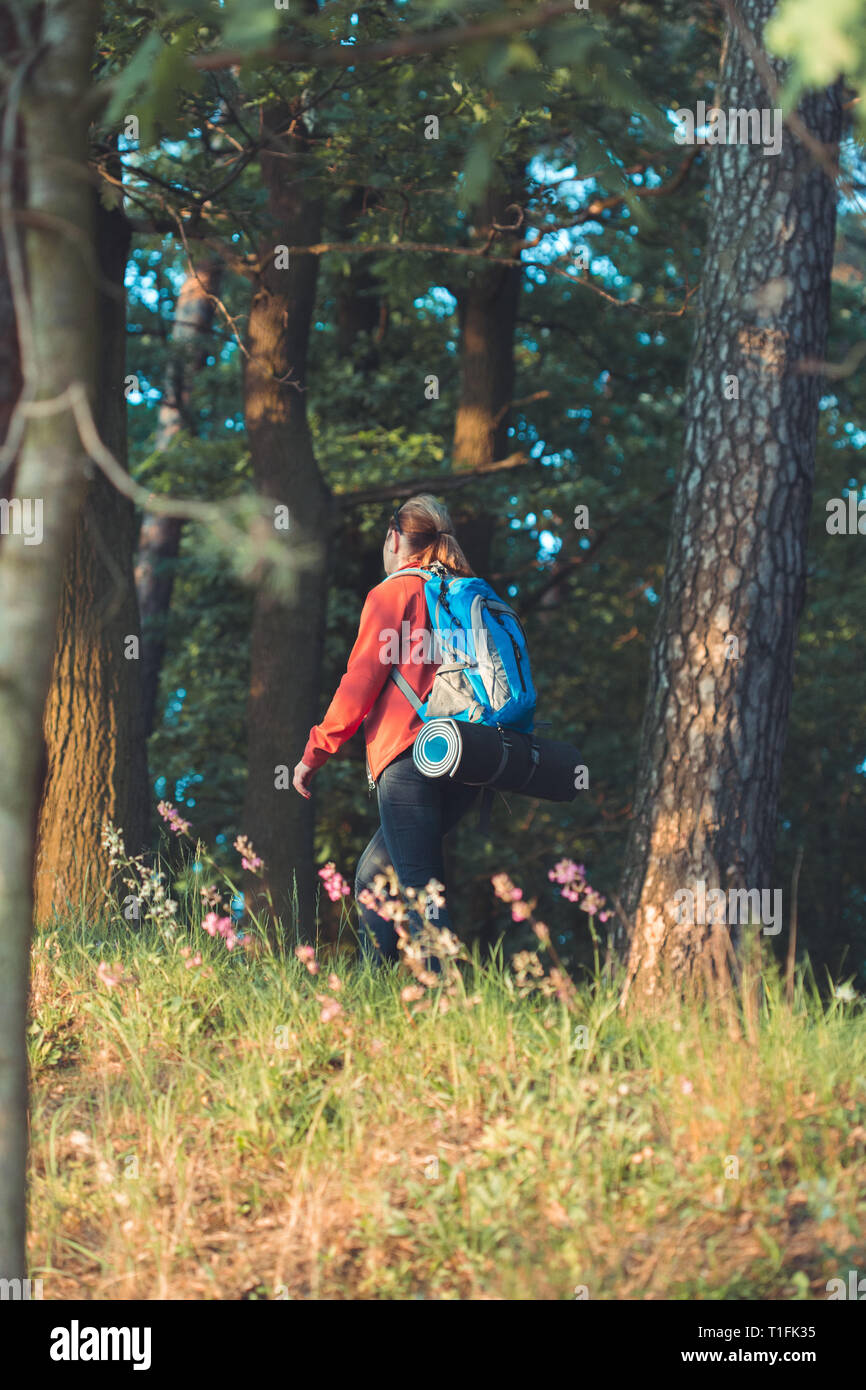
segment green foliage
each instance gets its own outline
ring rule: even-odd
[[[184,133],[184,123],[177,108],[176,94],[179,87],[194,92],[199,84],[199,77],[189,58],[189,51],[198,27],[194,21],[182,26],[166,40],[156,31],[148,33],[135,53],[114,81],[111,98],[105,116],[106,125],[120,124],[129,113],[138,116],[141,143],[147,145],[154,141],[158,133],[166,135],[180,135]]]
[[[791,61],[791,71],[784,95],[785,105],[789,109],[795,105],[804,89],[825,87],[842,75],[862,98],[853,108],[854,118],[862,129],[864,121],[863,96],[866,91],[866,44],[864,38],[866,15],[864,0],[826,0],[818,7],[809,0],[782,0],[766,26],[764,38],[770,52]]]
[[[504,927],[486,892],[491,872],[542,866],[550,853],[587,861],[602,892],[616,890],[628,823],[651,637],[664,566],[670,494],[681,454],[681,409],[691,333],[705,234],[704,153],[677,191],[642,201],[640,190],[669,181],[683,160],[665,111],[712,96],[719,63],[716,12],[684,20],[680,6],[667,1],[616,8],[602,18],[577,12],[545,30],[337,72],[290,70],[257,59],[163,95],[186,132],[123,154],[130,212],[186,225],[192,258],[206,254],[198,236],[220,239],[227,271],[206,368],[197,375],[186,430],[167,451],[154,452],[156,413],[170,356],[166,335],[187,263],[185,249],[171,232],[136,237],[130,285],[129,368],[140,376],[144,400],[129,410],[134,475],[155,491],[228,500],[250,489],[243,435],[241,338],[249,308],[248,262],[266,231],[263,188],[249,140],[258,120],[300,91],[314,140],[302,174],[325,203],[323,239],[357,248],[322,257],[308,367],[308,410],[319,468],[335,494],[393,485],[395,501],[411,479],[448,474],[459,385],[459,300],[479,262],[453,253],[473,244],[473,206],[489,185],[525,208],[524,273],[515,350],[514,408],[507,447],[532,455],[529,467],[443,494],[461,520],[488,513],[496,519],[488,578],[524,612],[543,717],[579,744],[590,769],[590,790],[565,810],[516,798],[496,802],[490,841],[468,823],[450,850],[458,920],[469,938],[492,946]],[[821,967],[866,971],[866,877],[854,838],[864,795],[859,620],[864,594],[854,538],[827,538],[822,502],[859,475],[856,432],[865,405],[857,374],[835,385],[822,413],[809,589],[802,627],[779,825],[779,881],[786,880],[803,845],[799,937]],[[204,835],[234,835],[243,794],[250,596],[203,531],[188,527],[179,562],[150,768],[168,789],[196,774],[194,820]],[[386,501],[339,509],[334,539],[321,711],[343,672],[365,594],[380,578]],[[320,773],[316,849],[319,862],[334,858],[347,876],[376,825],[358,737]],[[106,73],[115,74],[157,28],[164,46],[182,25],[186,50],[229,42],[254,50],[260,15],[238,5],[226,19],[200,7],[158,10],[158,24],[113,16],[100,46]],[[480,14],[480,6],[363,6],[351,37],[366,43]],[[850,244],[854,279],[835,285],[831,357],[839,361],[862,337],[863,250]],[[329,43],[348,37],[349,0],[306,17],[296,5],[279,29],[281,39]],[[849,11],[830,5],[809,14],[783,2],[778,16],[800,15],[787,41],[801,43],[832,25],[850,36]],[[589,944],[559,904],[549,904],[570,964],[586,964]],[[372,300],[379,320],[341,341],[340,314]],[[545,592],[555,558],[576,562],[560,586]],[[573,526],[577,504],[589,507],[590,531]],[[439,117],[439,140],[423,138],[429,115]],[[574,272],[579,249],[589,252],[591,272]],[[438,399],[424,396],[429,374],[439,377]],[[409,252],[407,244],[444,246],[443,252]],[[589,218],[587,205],[620,198]]]
[[[222,40],[226,47],[234,49],[256,51],[266,46],[276,35],[280,22],[282,12],[274,5],[251,6],[243,0],[226,0],[223,9]]]

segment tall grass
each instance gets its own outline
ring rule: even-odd
[[[287,952],[231,950],[193,921],[170,936],[149,922],[137,927],[77,917],[36,935],[30,1043],[32,1078],[31,1275],[43,1277],[45,1298],[291,1298],[766,1299],[825,1298],[828,1279],[866,1268],[866,1033],[860,1001],[842,992],[823,1002],[807,970],[800,970],[790,1006],[774,969],[766,971],[755,1016],[740,1030],[722,1027],[707,1008],[670,1005],[652,1017],[621,1016],[616,982],[601,970],[570,993],[529,989],[502,949],[489,962],[473,957],[454,967],[453,987],[431,986],[421,1002],[404,967],[374,970],[339,952],[316,966]]]

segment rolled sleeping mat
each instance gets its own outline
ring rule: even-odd
[[[493,787],[553,801],[572,801],[576,795],[576,767],[582,763],[579,751],[573,745],[514,730],[438,717],[425,723],[413,744],[413,761],[420,772],[432,779],[448,776],[461,783]]]

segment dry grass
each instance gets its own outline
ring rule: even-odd
[[[822,1004],[800,979],[791,1009],[768,979],[751,1043],[720,1029],[699,1011],[623,1021],[603,984],[583,986],[573,1007],[536,992],[520,997],[508,967],[469,965],[449,1011],[412,1014],[399,995],[405,977],[341,965],[340,1016],[321,1021],[325,975],[310,976],[299,961],[233,952],[206,938],[203,968],[189,969],[175,942],[126,931],[99,943],[72,926],[38,938],[33,950],[31,1275],[43,1277],[45,1298],[572,1299],[584,1285],[592,1299],[825,1298],[827,1279],[866,1267],[864,1165],[866,1150],[866,1033],[859,1001]],[[107,988],[96,975],[100,959],[125,965],[121,984]],[[589,1046],[580,1047],[580,1024],[588,1026]]]

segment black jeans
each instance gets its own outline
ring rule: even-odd
[[[355,896],[365,888],[372,889],[374,877],[393,866],[400,888],[422,890],[432,878],[444,884],[443,838],[469,810],[478,796],[480,788],[454,782],[449,778],[434,780],[425,777],[414,765],[411,746],[394,759],[380,774],[377,785],[380,826],[362,854],[356,870]],[[358,903],[361,953],[376,962],[398,960],[397,933],[393,923],[370,908]],[[429,917],[437,927],[451,929],[451,922],[446,903]],[[422,917],[413,909],[406,924],[412,934],[421,929]]]

